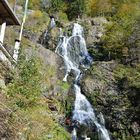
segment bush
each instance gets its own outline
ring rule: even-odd
[[[61,19],[61,20],[66,21],[68,20],[67,14],[65,12],[61,12],[61,10],[58,14]]]
[[[32,17],[38,19],[36,18],[40,18],[44,15],[43,14],[40,10],[36,10],[33,14]]]
[[[102,16],[106,15],[110,15],[112,11],[112,4],[110,0],[88,0],[86,4],[87,4],[87,14],[90,16],[96,16],[101,15]]]
[[[78,18],[78,16],[82,17],[82,16],[85,12],[86,8],[86,4],[85,0],[73,0],[70,2],[68,2],[68,7],[66,11],[67,14],[69,19],[71,20],[77,18]]]
[[[25,55],[22,55],[20,58],[19,62],[14,72],[14,78],[10,84],[8,86],[8,94],[9,96],[14,98],[14,103],[19,107],[26,107],[35,103],[39,96],[40,96],[41,92],[41,74],[39,70],[40,70],[41,64],[40,66],[40,61],[33,56],[29,59],[26,58]]]
[[[33,10],[40,9],[41,5],[41,0],[30,0],[29,3],[29,9],[35,9]]]
[[[67,6],[65,0],[42,0],[41,3],[41,5],[42,9],[43,9],[48,13],[51,15],[51,14],[55,14],[55,13],[60,11],[63,12],[67,9]]]
[[[114,75],[116,79],[116,80],[121,81],[125,82],[123,81],[126,80],[129,87],[134,87],[132,88],[140,89],[140,78],[139,80],[140,72],[140,65],[137,65],[135,69],[134,68],[122,65],[118,65],[118,68],[117,66],[115,70],[114,68]],[[122,86],[122,85],[123,84],[119,85]]]
[[[118,8],[118,10],[114,16],[110,17],[111,23],[113,24],[108,25],[106,29],[106,32],[102,38],[103,46],[103,47],[106,51],[110,53],[111,59],[115,59],[117,58],[121,59],[123,57],[124,53],[124,49],[127,48],[129,52],[129,48],[131,48],[132,46],[133,45],[129,45],[130,41],[130,37],[135,33],[140,31],[139,30],[135,31],[134,30],[137,26],[138,22],[137,24],[139,18],[137,17],[140,17],[140,13],[137,9],[137,4],[135,3],[131,3],[131,1],[129,1],[127,2],[121,3]]]

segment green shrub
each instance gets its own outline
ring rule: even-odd
[[[80,17],[84,14],[86,9],[86,5],[85,0],[73,0],[70,2],[68,2],[68,7],[66,11],[67,14],[69,19],[71,20],[79,17],[77,16],[81,16]]]
[[[114,70],[114,74],[116,75],[114,75],[116,79],[116,80],[120,81],[125,79],[126,81],[127,79],[128,85],[130,87],[140,88],[140,78],[139,80],[140,74],[140,67],[138,64],[137,66],[134,70],[134,68],[122,65],[117,65],[119,66],[115,69]]]
[[[36,19],[38,18],[42,18],[43,14],[40,10],[36,10],[33,14],[33,16],[32,14],[33,18],[37,18]]]
[[[34,104],[40,95],[41,93],[41,75],[40,70],[39,72],[41,66],[40,61],[33,56],[31,58],[27,59],[24,54],[20,58],[19,62],[16,67],[14,73],[14,78],[10,84],[8,86],[8,95],[11,97],[13,97],[14,103],[19,107],[28,107],[26,106],[30,105]]]

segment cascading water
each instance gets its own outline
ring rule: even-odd
[[[52,17],[51,18],[50,23],[48,27],[48,28],[44,34],[43,39],[44,40],[40,43],[43,44],[43,42],[44,42],[48,41],[49,37],[49,34],[50,32],[56,25],[55,19]]]
[[[83,27],[77,23],[74,23],[74,25],[71,37],[63,36],[61,32],[60,40],[56,49],[56,51],[64,60],[66,68],[66,73],[64,78],[63,81],[67,81],[67,78],[72,69],[73,70],[75,75],[75,79],[74,86],[76,99],[75,100],[73,115],[72,119],[82,125],[85,125],[89,127],[93,126],[93,124],[95,124],[99,135],[99,139],[102,140],[110,140],[110,138],[108,132],[105,127],[104,122],[100,124],[97,119],[95,115],[94,110],[89,102],[86,98],[81,92],[81,90],[79,84],[79,80],[81,76],[81,72],[79,68],[79,66],[84,66],[82,67],[87,68],[92,61],[92,59],[89,55],[86,47],[86,43],[84,37],[83,31]],[[76,136],[76,128],[74,128],[72,134],[75,139]],[[102,118],[104,117],[102,116],[101,116]]]
[[[77,133],[75,127],[72,132],[72,140],[76,140],[77,138]]]
[[[49,28],[51,28],[51,29],[55,27],[56,25],[54,17],[52,17],[51,20]]]

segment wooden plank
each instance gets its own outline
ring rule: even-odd
[[[7,25],[20,25],[20,23],[18,19],[13,11],[10,6],[8,2],[6,1],[8,0],[0,0],[0,23],[1,25],[4,19],[7,23]]]
[[[0,49],[3,53],[9,60],[12,64],[14,63],[15,65],[16,62],[12,56],[10,54],[0,42]]]

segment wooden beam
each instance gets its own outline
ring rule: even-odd
[[[5,34],[6,26],[6,22],[4,21],[1,27],[0,38],[0,42],[3,44]]]
[[[0,49],[9,60],[10,62],[16,64],[16,61],[14,59],[5,48],[1,42],[0,45]]]
[[[1,9],[0,7],[0,13],[5,16],[5,19],[10,16],[10,20],[11,19],[8,23],[7,21],[7,25],[20,25],[20,23],[18,19],[13,11],[10,6],[7,0],[2,0],[0,1],[0,5]]]

